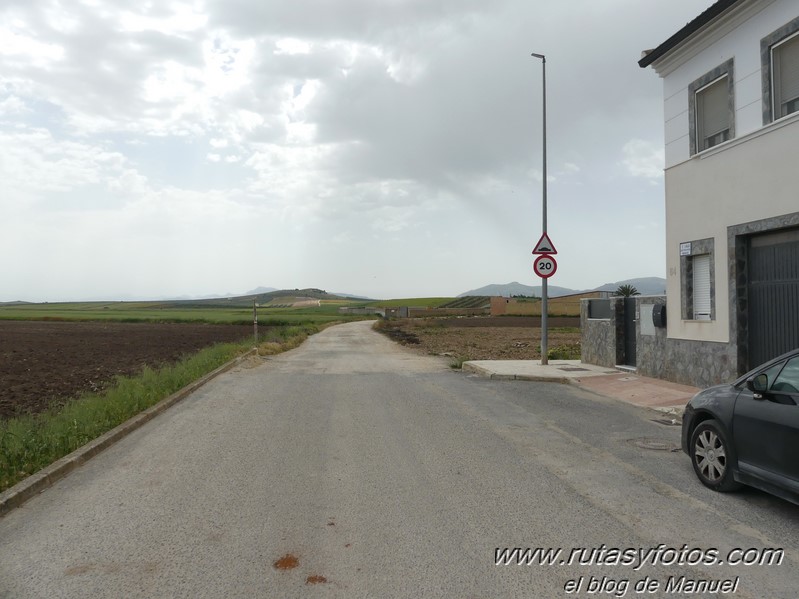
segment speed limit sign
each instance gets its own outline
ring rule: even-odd
[[[539,276],[543,278],[548,278],[555,274],[557,268],[557,264],[553,256],[549,255],[538,255],[534,261],[534,272]]]

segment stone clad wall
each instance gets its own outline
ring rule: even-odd
[[[609,367],[613,367],[621,362],[619,351],[623,352],[623,342],[619,343],[618,335],[621,329],[623,335],[623,322],[618,319],[624,312],[619,310],[619,303],[623,311],[623,303],[616,298],[610,298],[611,306],[611,317],[607,319],[596,319],[588,318],[590,300],[584,298],[581,302],[581,360],[586,363]]]
[[[648,326],[642,327],[640,319],[642,312],[649,316],[651,312],[641,308],[650,305],[665,305],[666,296],[643,296],[636,299],[636,372],[641,375],[699,387],[704,387],[731,381],[737,378],[737,354],[733,344],[667,338],[665,328]],[[581,329],[582,333],[581,358],[583,362],[602,366],[613,367],[624,362],[623,315],[623,298],[611,298],[611,317],[607,319],[588,319],[588,300],[583,300],[581,308]]]

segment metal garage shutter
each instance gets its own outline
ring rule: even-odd
[[[749,260],[749,279],[748,308],[749,366],[752,367],[792,349],[799,347],[799,228],[775,233],[755,236],[750,239]]]

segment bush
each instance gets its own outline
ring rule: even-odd
[[[453,369],[462,369],[463,364],[465,361],[469,361],[469,358],[461,356],[456,356],[451,358],[450,367]]]
[[[548,359],[553,360],[577,360],[581,359],[581,346],[580,342],[568,344],[557,346],[548,350],[547,355]]]

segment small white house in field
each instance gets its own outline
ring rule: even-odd
[[[663,80],[664,107],[667,271],[667,339],[681,341],[678,351],[688,351],[697,358],[728,365],[713,378],[728,379],[799,345],[799,104],[799,2],[795,0],[720,0],[653,50],[645,52],[638,65],[653,68]]]
[[[665,143],[665,184],[667,280],[666,298],[639,298],[635,305],[636,326],[621,327],[625,309],[620,305],[611,307],[610,328],[616,336],[598,328],[601,319],[591,319],[591,306],[585,306],[584,355],[636,365],[640,373],[701,386],[730,380],[765,361],[799,345],[799,95],[799,0],[719,0],[658,46],[643,53],[638,66],[652,69],[662,78]],[[616,354],[602,358],[599,344],[591,340],[606,339],[616,348]],[[634,335],[636,343],[626,349],[625,335]]]

